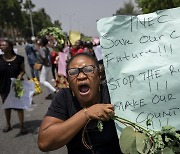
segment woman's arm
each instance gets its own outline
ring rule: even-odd
[[[20,67],[21,67],[21,71],[19,75],[18,74],[17,79],[22,79],[24,74],[25,74],[25,66],[23,62]]]
[[[43,151],[49,151],[58,149],[65,145],[82,129],[85,125],[89,119],[94,119],[109,120],[110,116],[114,114],[114,109],[112,105],[110,104],[97,104],[85,109],[83,109],[78,112],[70,118],[68,120],[64,121],[53,117],[47,116],[43,119],[38,135],[38,144],[39,148]]]
[[[49,151],[58,149],[65,145],[75,136],[86,123],[88,119],[86,117],[82,109],[81,111],[80,111],[70,118],[68,120],[64,121],[53,117],[47,116],[43,119],[42,124],[41,124],[38,136],[38,142],[39,148],[43,151]]]

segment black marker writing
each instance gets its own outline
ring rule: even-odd
[[[106,42],[104,46],[102,45],[100,46],[104,49],[108,49],[118,46],[123,46],[132,45],[133,43],[129,40],[124,38],[113,40],[109,38],[107,38],[107,34],[106,34],[102,36],[102,40],[103,38]]]
[[[143,107],[144,106],[148,104],[146,104],[144,99],[141,99],[137,100],[133,99],[128,101],[123,102],[119,102],[115,104],[115,107],[119,110],[121,111],[122,109],[122,111],[135,109],[135,108],[139,107]]]
[[[163,75],[160,74],[160,70],[158,69],[156,70],[148,70],[145,72],[138,73],[140,74],[138,75],[142,77],[144,81],[146,80],[150,80],[148,81],[159,78]]]
[[[167,102],[168,100],[168,102],[172,100],[177,99],[172,95],[174,94],[167,94],[167,96],[163,95],[158,95],[156,93],[152,99],[152,104],[157,104],[161,102]]]
[[[132,87],[132,84],[134,80],[134,75],[130,75],[128,76],[123,78],[119,78],[115,79],[114,78],[110,78],[107,83],[108,83],[109,89],[112,91],[117,89],[117,88],[122,86],[123,85],[124,86],[129,85],[127,86]]]
[[[168,122],[170,117],[173,117],[177,115],[177,111],[179,111],[180,109],[180,108],[176,107],[178,108],[171,108],[165,111],[157,112],[153,112],[147,113],[143,111],[139,113],[137,117],[136,118],[136,123],[140,124],[144,123],[150,119],[151,120],[152,120],[151,126],[154,128],[154,124],[155,122],[157,123],[156,119],[157,120],[159,121],[160,119],[160,124],[159,124],[161,128],[162,122],[165,122],[165,119],[163,118],[167,118],[167,122],[163,125],[166,125]],[[161,120],[164,119],[163,121]]]
[[[149,43],[154,42],[156,42],[161,40],[164,35],[161,35],[157,37],[155,36],[144,36],[140,37],[139,41],[141,44],[151,42]]]
[[[161,15],[156,19],[157,18],[153,19],[153,17],[147,17],[146,19],[146,17],[139,19],[141,18],[137,16],[137,17],[135,16],[131,17],[130,24],[130,31],[132,32],[134,28],[137,29],[147,28],[151,27],[156,23],[162,24],[165,23],[172,21],[169,19],[167,18],[169,18],[168,15]]]

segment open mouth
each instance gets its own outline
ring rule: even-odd
[[[87,95],[90,91],[90,87],[87,85],[80,85],[79,87],[79,91],[80,95]]]

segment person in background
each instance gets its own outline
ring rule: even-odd
[[[110,98],[107,86],[106,84],[101,84],[101,75],[99,69],[99,65],[96,59],[92,55],[85,53],[79,53],[70,59],[67,65],[67,76],[70,88],[64,88],[60,89],[53,99],[51,104],[41,124],[38,134],[38,144],[39,148],[43,151],[50,151],[58,149],[65,145],[66,145],[68,150],[68,154],[92,154],[90,153],[99,154],[120,154],[121,152],[118,138],[114,122],[111,118],[114,114],[114,108],[112,104],[110,104]],[[101,120],[103,124],[103,130],[104,131],[100,132],[97,127],[98,120]]]
[[[0,95],[2,99],[2,102],[5,103],[5,101],[10,91],[11,82],[11,78],[13,78],[22,79],[22,78],[24,74],[24,57],[21,56],[16,54],[13,49],[13,44],[11,41],[7,40],[1,42],[1,48],[4,53],[3,55],[0,55]],[[20,132],[21,134],[25,134],[28,133],[26,128],[24,126],[24,113],[23,109],[14,109],[17,111],[19,119],[20,127]],[[12,129],[10,121],[11,119],[11,108],[7,108],[9,109],[5,109],[6,125],[3,131],[5,133],[11,130]]]
[[[72,57],[76,55],[77,54],[77,50],[75,45],[72,45],[70,48],[70,57]]]
[[[82,40],[77,40],[73,46],[72,46],[70,50],[71,56],[72,57],[79,53],[83,53],[84,51],[84,46],[82,45],[84,45]]]
[[[35,47],[36,39],[37,38],[33,37],[32,38],[27,40],[27,44],[28,43],[25,47],[25,50],[27,58],[28,63],[30,67],[30,70],[32,78],[35,78],[36,77],[38,81],[39,79],[39,72],[38,70],[34,70],[34,69],[33,67],[37,59],[36,50],[36,45]]]
[[[40,83],[44,86],[46,87],[48,94],[49,95],[44,98],[46,99],[52,99],[56,90],[49,82],[48,80],[49,76],[49,72],[51,72],[51,66],[50,51],[47,46],[48,42],[49,41],[45,38],[47,37],[42,37],[40,40],[40,48],[38,52],[37,53],[37,59],[38,63],[42,64],[42,68],[40,72]]]
[[[105,70],[103,60],[102,52],[102,48],[100,44],[100,43],[99,39],[95,44],[94,42],[94,47],[93,48],[95,56],[99,64],[100,70],[102,72],[102,76],[101,80],[104,82],[106,82]]]
[[[95,56],[93,49],[93,43],[91,41],[87,41],[85,42],[84,43],[84,53],[88,53],[94,56]]]
[[[84,51],[84,42],[81,40],[77,40],[75,43],[75,44],[77,47],[77,54],[85,52]]]
[[[55,81],[56,79],[56,75],[58,71],[57,59],[58,55],[57,51],[52,50],[51,53],[51,67],[53,79],[52,81]]]
[[[56,40],[53,35],[47,35],[46,37],[48,41],[48,42],[47,46],[50,51],[51,57],[50,55],[51,61],[51,70],[53,79],[51,81],[55,82],[57,73],[58,71],[58,66],[56,62],[58,61],[56,60],[58,56],[58,52],[60,52],[59,49],[58,45],[57,47],[58,44]]]
[[[70,43],[67,41],[66,41],[63,49],[63,53],[66,53],[67,55],[67,60],[71,59],[70,47]]]
[[[61,51],[63,52],[59,52],[58,61],[57,60],[58,68],[58,72],[56,78],[56,82],[55,87],[58,89],[64,88],[68,88],[69,86],[66,75],[66,65],[69,58],[70,60],[69,53],[68,55],[69,51],[68,49],[70,48],[65,48]]]
[[[94,42],[94,47],[93,48],[95,55],[96,59],[97,59],[99,64],[102,64],[103,62],[102,49],[101,44],[100,46],[100,41],[99,41],[95,43]]]

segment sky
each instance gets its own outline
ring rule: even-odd
[[[41,8],[44,8],[47,14],[51,17],[52,21],[57,20],[58,20],[62,23],[61,27],[64,32],[69,32],[70,29],[76,31],[78,31],[88,36],[96,37],[99,36],[97,30],[96,26],[96,21],[99,19],[106,17],[110,17],[114,14],[115,14],[118,9],[123,7],[124,6],[124,2],[127,2],[127,0],[32,0],[33,3],[36,7],[32,11],[36,11]]]

